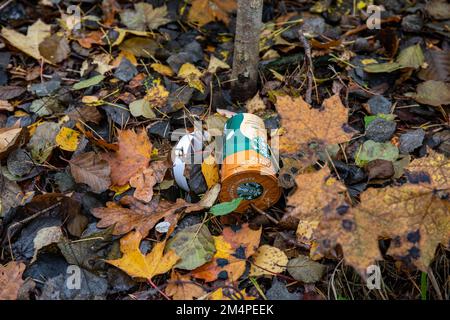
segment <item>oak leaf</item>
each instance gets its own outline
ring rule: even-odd
[[[25,269],[25,264],[16,261],[12,261],[4,266],[0,265],[0,300],[15,300],[21,287],[24,282],[22,279],[22,275]]]
[[[289,154],[298,153],[303,145],[311,143],[328,144],[328,145],[342,143],[350,140],[353,134],[351,129],[345,127],[348,120],[348,109],[344,107],[339,96],[335,95],[323,101],[322,109],[314,109],[300,97],[294,98],[287,96],[277,96],[276,108],[281,117],[281,125],[287,132],[280,137],[280,152]]]
[[[114,225],[113,235],[120,235],[125,234],[135,229],[145,237],[158,221],[164,218],[167,219],[175,215],[178,210],[191,206],[191,204],[187,203],[183,199],[179,199],[174,203],[163,200],[154,199],[148,204],[142,203],[130,196],[125,196],[120,200],[120,204],[112,202],[108,202],[104,208],[95,208],[91,210],[92,214],[101,220],[96,224],[100,228],[106,228]],[[121,205],[128,206],[129,208],[122,207]]]
[[[103,192],[107,190],[111,184],[110,174],[111,170],[108,162],[101,159],[99,155],[94,152],[86,152],[88,153],[81,154],[75,157],[69,162],[70,166],[71,173],[77,183],[83,183],[87,184],[91,188],[94,193],[99,193]]]
[[[125,236],[120,241],[120,248],[123,255],[120,259],[112,260],[106,260],[106,262],[121,269],[132,277],[151,280],[154,276],[168,272],[175,264],[179,259],[175,252],[170,250],[164,254],[164,249],[166,241],[156,243],[153,247],[151,252],[145,255],[141,252],[139,247],[143,236],[138,232],[132,232]]]
[[[255,230],[250,229],[248,224],[244,224],[240,228],[228,227],[224,228],[222,235],[214,237],[216,252],[211,262],[208,263],[192,271],[192,276],[210,282],[218,279],[225,280],[232,282],[237,281],[245,271],[246,265],[246,259],[252,255],[258,247],[261,235],[261,229]]]
[[[111,180],[112,184],[121,186],[127,184],[132,177],[142,170],[148,167],[151,155],[152,146],[145,130],[142,130],[137,133],[132,130],[118,130],[118,138],[119,150],[114,153],[103,154],[103,158],[109,162],[111,169]]]

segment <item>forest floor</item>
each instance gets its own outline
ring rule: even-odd
[[[264,1],[261,37],[258,90],[249,101],[236,101],[230,87],[241,80],[231,78],[237,5],[235,0],[149,1],[94,0],[71,1],[61,0],[3,0],[0,4],[0,157],[1,161],[0,226],[0,299],[133,299],[144,300],[178,299],[314,300],[391,299],[450,299],[450,45],[450,5],[447,0],[313,1]],[[277,183],[261,199],[275,198],[268,208],[249,206],[246,198],[226,196],[218,152],[174,172],[172,150],[181,136],[202,130],[208,134],[208,146],[223,135],[224,125],[231,116],[242,111],[260,116],[267,130],[272,156],[276,155]],[[245,213],[235,212],[245,204]]]

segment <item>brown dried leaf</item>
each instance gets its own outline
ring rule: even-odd
[[[83,107],[78,107],[69,112],[68,115],[71,120],[87,122],[91,122],[97,124],[99,124],[102,118],[101,114],[100,113],[96,107],[92,106],[81,106]]]
[[[425,52],[425,56],[427,65],[428,65],[426,69],[422,69],[418,74],[419,78],[423,80],[431,80],[442,81],[446,82],[450,81],[450,52],[448,51],[429,50]]]
[[[189,11],[188,18],[189,21],[198,25],[202,26],[206,24],[217,20],[222,21],[226,24],[228,24],[229,20],[228,14],[236,10],[237,6],[236,0],[193,0],[192,5]]]
[[[77,183],[84,183],[91,187],[92,191],[95,193],[100,193],[108,189],[111,184],[110,173],[111,170],[109,164],[106,160],[101,159],[99,155],[94,152],[86,152],[88,153],[81,154],[74,158],[69,162],[70,164],[71,173]]]
[[[120,186],[127,184],[131,178],[141,171],[148,167],[151,155],[152,146],[145,130],[141,130],[137,133],[132,130],[118,130],[118,138],[119,150],[114,153],[103,154],[103,158],[109,162],[111,169],[111,180],[112,184]]]
[[[135,198],[144,202],[151,202],[153,195],[153,188],[157,183],[161,183],[163,180],[166,172],[170,165],[165,161],[155,161],[150,164],[150,167],[144,170],[136,175],[130,179],[130,186],[136,188],[134,195]]]
[[[281,117],[281,123],[287,132],[280,137],[280,152],[290,154],[300,152],[300,146],[306,144],[313,142],[324,144],[333,144],[342,143],[350,140],[353,134],[351,129],[344,128],[348,120],[348,109],[344,107],[339,96],[335,95],[323,101],[322,109],[314,109],[300,97],[294,98],[287,96],[277,96],[276,108]]]
[[[21,278],[26,266],[22,262],[12,261],[4,266],[0,265],[0,300],[16,300],[21,287],[24,282]]]
[[[92,214],[101,220],[96,224],[100,228],[105,228],[114,225],[113,235],[121,235],[129,232],[132,230],[136,230],[144,236],[155,226],[158,221],[164,218],[169,218],[174,215],[177,211],[190,206],[190,204],[179,198],[175,204],[164,200],[160,201],[153,199],[151,203],[146,205],[129,196],[125,196],[120,201],[120,205],[113,202],[108,202],[106,208],[95,208],[91,210]],[[128,206],[129,208],[122,207],[122,205]]]
[[[172,296],[172,300],[192,300],[199,297],[203,296],[206,292],[201,286],[192,281],[189,275],[182,275],[175,271],[172,271],[171,278],[165,290],[165,291],[168,296]]]
[[[318,236],[324,248],[337,244],[341,244],[345,261],[364,276],[366,268],[382,258],[377,242],[381,238],[392,238],[387,254],[400,259],[408,265],[413,265],[425,272],[432,261],[438,244],[448,246],[450,241],[450,202],[448,201],[450,168],[449,161],[443,156],[432,152],[428,157],[416,160],[411,163],[408,176],[411,182],[398,187],[391,187],[380,189],[369,189],[361,194],[361,203],[349,212],[335,212],[334,207],[328,210],[318,228]]]
[[[8,155],[10,151],[16,147],[19,143],[21,139],[20,139],[22,132],[22,128],[1,128],[0,131],[0,159],[3,158]]]

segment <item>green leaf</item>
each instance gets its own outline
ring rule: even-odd
[[[149,101],[145,99],[134,100],[129,106],[130,112],[134,117],[137,117],[142,116],[148,119],[153,119],[157,117],[152,109]]]
[[[103,81],[105,77],[102,75],[98,75],[82,81],[81,81],[75,84],[74,84],[72,88],[75,90],[79,90],[93,86],[98,84]]]
[[[232,212],[238,208],[243,198],[237,198],[235,199],[234,199],[229,202],[225,202],[214,205],[210,210],[211,213],[216,216],[220,216],[228,214]]]
[[[388,121],[394,121],[396,116],[392,114],[376,114],[378,115],[365,116],[364,119],[365,127],[367,128],[368,125],[375,120],[375,119],[380,118],[384,119]]]
[[[197,224],[183,229],[177,233],[175,235],[167,244],[166,250],[174,250],[180,258],[180,262],[175,265],[177,268],[187,270],[192,270],[210,261],[213,257],[216,251],[213,238],[205,224]]]
[[[406,68],[406,67],[410,68],[417,69],[424,63],[425,59],[424,55],[421,48],[419,44],[415,44],[417,45],[411,46],[401,51],[396,60],[402,67]]]
[[[398,70],[402,68],[402,65],[396,62],[391,62],[387,63],[377,63],[368,65],[364,67],[364,71],[368,72],[369,73],[389,73]]]
[[[390,161],[394,162],[399,156],[399,151],[397,147],[388,142],[384,143],[379,143],[372,140],[367,140],[362,146],[356,156],[355,162],[358,166],[362,167],[371,161],[379,159]]]

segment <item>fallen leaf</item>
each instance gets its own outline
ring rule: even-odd
[[[219,174],[219,169],[215,159],[214,156],[210,155],[208,157],[204,159],[201,166],[201,170],[206,182],[208,189],[215,185],[219,182],[220,179]]]
[[[103,154],[103,158],[109,162],[111,169],[111,183],[120,186],[127,184],[131,178],[137,174],[138,172],[147,168],[151,157],[152,145],[149,140],[145,130],[141,130],[137,133],[132,130],[118,130],[118,138],[119,150],[114,153]]]
[[[358,166],[363,167],[371,161],[379,159],[394,162],[399,156],[399,151],[397,147],[389,142],[382,143],[376,142],[372,140],[369,140],[364,142],[360,149],[357,153],[355,158],[355,162]]]
[[[81,138],[81,136],[79,132],[74,130],[67,127],[62,127],[58,134],[56,135],[55,139],[56,143],[60,148],[60,149],[68,151],[76,151]]]
[[[44,39],[39,45],[39,52],[42,57],[46,60],[52,62],[50,63],[56,64],[61,62],[68,58],[70,51],[69,43],[65,37],[55,34]]]
[[[450,4],[445,0],[433,0],[426,3],[425,9],[429,15],[438,20],[443,20],[450,19]]]
[[[174,251],[170,250],[164,254],[163,253],[166,241],[155,243],[151,252],[145,255],[140,251],[139,246],[143,236],[138,232],[132,232],[125,236],[120,241],[120,249],[123,254],[120,259],[112,260],[106,260],[106,262],[121,269],[132,277],[150,280],[156,275],[163,274],[169,271],[175,265],[179,258]]]
[[[168,23],[171,19],[166,18],[167,14],[167,9],[166,5],[159,7],[155,8],[150,4],[143,2],[134,4],[134,10],[124,10],[120,15],[122,23],[126,25],[130,29],[141,31],[145,31],[147,27],[151,30],[156,29],[160,26]]]
[[[91,210],[92,214],[101,220],[97,223],[97,227],[104,228],[114,226],[113,235],[120,235],[125,234],[133,230],[136,230],[144,236],[154,227],[159,220],[175,215],[175,213],[182,210],[182,209],[190,206],[190,204],[181,199],[177,199],[177,202],[173,203],[164,200],[158,201],[157,199],[153,199],[151,203],[147,205],[142,203],[130,196],[125,196],[120,200],[119,204],[112,202],[107,202],[106,207],[102,208],[95,208]],[[121,205],[128,206],[129,208],[122,207]]]
[[[286,270],[286,266],[288,262],[288,259],[285,253],[279,249],[275,247],[267,245],[261,245],[256,252],[252,257],[253,261],[251,265],[249,275],[255,277],[259,276],[266,275],[272,276],[283,272]]]
[[[215,205],[210,208],[210,212],[215,216],[221,216],[226,215],[236,210],[239,206],[243,198],[237,198],[227,202],[223,202]]]
[[[148,119],[152,119],[156,118],[156,115],[152,109],[150,102],[147,99],[143,98],[144,99],[139,99],[134,101],[129,105],[130,113],[135,117],[143,116],[144,117]]]
[[[77,107],[75,108],[71,111],[67,113],[67,114],[71,120],[87,122],[91,122],[97,124],[99,124],[102,118],[102,116],[98,110],[95,106],[83,106],[81,107]]]
[[[450,204],[445,196],[449,189],[450,163],[446,157],[431,151],[428,157],[415,160],[408,166],[406,176],[410,182],[399,186],[376,189],[371,188],[361,194],[361,203],[344,214],[337,214],[330,210],[325,216],[319,227],[318,237],[322,239],[321,244],[322,248],[330,248],[337,244],[341,245],[346,263],[352,266],[365,278],[366,268],[382,258],[378,244],[379,238],[390,238],[391,242],[387,254],[399,259],[408,265],[414,265],[425,272],[434,257],[436,249],[439,244],[448,245],[450,240]]]
[[[20,86],[0,86],[0,99],[3,100],[9,100],[18,97],[28,90],[26,90],[26,87]]]
[[[242,226],[224,227],[222,235],[214,237],[216,252],[211,262],[208,263],[192,271],[191,273],[193,277],[204,280],[208,282],[214,281],[218,279],[233,282],[238,280],[246,270],[246,259],[252,255],[258,247],[261,235],[261,229],[255,230],[250,229],[248,224],[243,224]]]
[[[158,43],[154,40],[149,38],[139,37],[135,37],[128,39],[121,44],[119,48],[123,51],[127,51],[131,53],[134,57],[152,58],[154,56],[155,52],[158,48]]]
[[[49,227],[40,229],[37,233],[35,238],[33,239],[34,251],[33,257],[30,263],[32,263],[36,260],[39,250],[47,246],[52,244],[57,243],[63,239],[64,237],[60,226]]]
[[[50,35],[51,26],[46,24],[39,19],[35,23],[28,28],[26,36],[14,30],[6,28],[2,28],[1,33],[4,38],[15,47],[20,50],[32,57],[38,60],[43,59],[49,62],[41,54],[39,50],[39,44],[46,38]]]
[[[180,68],[178,73],[178,77],[181,78],[191,87],[198,90],[203,93],[205,89],[205,85],[203,83],[199,78],[203,75],[202,74],[193,64],[189,63],[184,63]]]
[[[144,202],[151,202],[153,195],[153,188],[157,183],[161,183],[163,181],[166,171],[169,167],[167,161],[155,161],[151,162],[150,166],[130,179],[130,186],[136,189],[134,193],[135,198]]]
[[[16,300],[21,287],[24,282],[22,279],[22,275],[26,267],[24,263],[15,261],[12,261],[4,266],[0,265],[0,300]]]
[[[192,278],[188,275],[182,275],[176,271],[172,271],[171,278],[164,292],[169,296],[171,296],[173,300],[193,300],[196,298],[203,296],[207,292],[202,288],[203,287],[190,279]]]
[[[247,112],[252,113],[254,113],[265,110],[266,108],[265,104],[264,103],[259,94],[258,92],[253,98],[247,101],[246,106]]]
[[[101,159],[101,157],[94,152],[88,152],[79,155],[69,161],[71,173],[74,179],[78,183],[84,183],[88,185],[94,193],[100,193],[106,191],[109,187],[111,183],[110,176],[110,167],[108,162]]]
[[[237,6],[236,0],[193,0],[192,5],[189,11],[188,16],[188,20],[191,22],[202,26],[210,22],[218,20],[228,24],[229,20],[228,14],[236,10]]]
[[[208,67],[208,72],[214,74],[220,69],[225,70],[230,69],[230,67],[228,64],[217,58],[213,55],[211,55]]]
[[[443,51],[433,50],[429,50],[425,52],[425,55],[427,67],[422,69],[418,74],[419,78],[423,80],[431,80],[442,81],[446,82],[450,81],[450,50]]]
[[[39,163],[44,163],[51,154],[56,145],[55,139],[60,129],[60,125],[56,123],[52,122],[44,122],[37,127],[28,144],[27,143],[27,147],[30,151],[33,159]]]
[[[425,58],[422,50],[420,44],[417,44],[406,48],[401,51],[396,60],[402,67],[406,68],[410,68],[417,69],[421,66],[422,66],[425,60]]]
[[[4,158],[19,144],[21,135],[22,133],[22,128],[0,128],[0,159]]]
[[[313,261],[307,256],[300,255],[296,258],[289,260],[287,266],[287,270],[292,277],[298,281],[305,283],[314,283],[320,281],[326,269],[325,266],[317,262]]]
[[[93,43],[94,44],[102,45],[104,44],[103,40],[104,34],[102,31],[93,31],[86,34],[82,36],[84,37],[77,39],[77,40],[80,45],[84,48],[88,49],[92,48]]]
[[[153,70],[162,75],[170,77],[174,75],[174,73],[172,69],[168,66],[162,64],[156,63],[154,63],[149,66],[153,69]]]
[[[148,101],[152,109],[153,108],[161,108],[165,106],[168,100],[169,96],[169,91],[162,85],[158,83],[149,89],[148,89],[145,97],[146,101]]]
[[[90,78],[79,82],[75,84],[74,84],[72,88],[75,90],[79,90],[91,87],[96,85],[100,83],[104,80],[105,77],[102,75],[97,75]]]
[[[236,290],[231,288],[219,288],[211,293],[208,299],[209,300],[222,300],[220,301],[227,300],[254,300],[257,298],[253,296],[249,296],[246,292],[246,288],[239,291]]]
[[[0,110],[13,111],[14,111],[14,106],[10,104],[7,100],[0,100]]]
[[[295,98],[287,96],[277,96],[276,108],[281,117],[281,125],[288,131],[280,137],[280,151],[283,153],[296,153],[301,151],[301,145],[313,142],[328,144],[328,145],[342,143],[350,140],[352,136],[351,130],[343,129],[348,120],[348,109],[344,107],[338,95],[334,95],[323,102],[322,109],[314,109],[304,101],[301,97]]]
[[[289,195],[287,204],[293,207],[293,210],[289,214],[301,220],[303,219],[317,220],[321,217],[323,209],[332,202],[340,200],[347,189],[342,183],[332,176],[329,168],[326,166],[320,170],[312,173],[307,173],[298,175],[295,180],[297,186],[295,192]]]
[[[412,95],[412,96],[417,102],[437,107],[442,105],[446,105],[450,104],[450,84],[440,81],[430,80],[422,83],[417,86],[417,93]]]
[[[178,255],[180,259],[176,265],[177,269],[192,270],[203,265],[212,259],[216,251],[214,244],[214,240],[205,224],[197,224],[184,228],[177,233],[168,241],[166,249],[169,250],[173,250]]]

